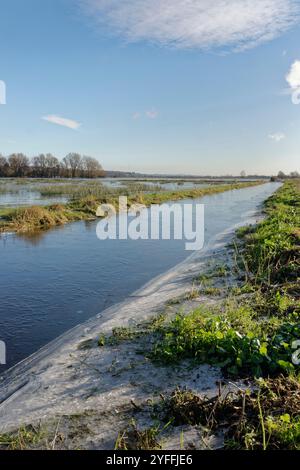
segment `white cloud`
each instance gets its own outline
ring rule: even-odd
[[[58,116],[56,115],[49,115],[47,116],[42,117],[42,119],[51,123],[66,127],[71,129],[76,130],[82,125],[76,121]]]
[[[147,41],[161,45],[182,48],[197,48],[201,49],[226,48],[237,50],[253,47],[259,44],[273,39],[286,31],[299,21],[300,7],[298,0],[175,0],[78,0],[84,8],[86,12],[94,18],[101,28],[119,35],[132,42]]]
[[[158,112],[157,110],[153,109],[151,110],[149,110],[145,112],[146,117],[150,119],[155,119],[157,118],[159,113]]]
[[[279,142],[285,139],[286,137],[287,136],[283,133],[279,132],[277,133],[271,134],[267,137],[270,137],[268,138],[278,143]]]
[[[296,60],[292,65],[289,72],[286,77],[286,81],[287,81],[289,85],[292,90],[296,90],[296,89],[300,88],[300,60]]]

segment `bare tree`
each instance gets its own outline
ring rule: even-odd
[[[88,178],[104,177],[105,173],[100,163],[95,158],[87,156],[82,157],[82,164],[83,174]]]
[[[19,177],[28,176],[46,178],[52,178],[60,176],[65,177],[87,177],[89,178],[104,177],[105,173],[100,163],[95,158],[88,156],[83,157],[76,153],[70,153],[61,162],[53,155],[49,153],[45,154],[41,154],[33,157],[30,164],[28,157],[21,153],[15,153],[6,158],[0,154],[0,177],[8,177],[6,176]]]
[[[9,176],[9,166],[8,162],[6,158],[0,154],[0,177],[5,177]]]
[[[33,158],[32,161],[33,168],[33,172],[35,176],[44,177],[46,176],[47,163],[45,154],[41,154]]]
[[[28,173],[30,162],[28,158],[28,157],[21,153],[17,153],[10,155],[8,158],[9,165],[12,171],[13,176],[20,177],[24,177]]]
[[[49,154],[46,154],[47,176],[47,177],[51,177],[50,178],[59,176],[60,170],[60,163],[58,159],[54,156],[52,154],[48,153]]]
[[[80,154],[74,153],[69,153],[63,160],[64,163],[66,167],[71,173],[71,177],[74,178],[77,176],[79,171],[81,167],[82,161]]]

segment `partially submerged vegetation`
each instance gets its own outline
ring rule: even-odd
[[[54,186],[53,189],[44,189],[48,195],[52,190],[57,195],[63,195],[69,192],[72,196],[71,202],[64,204],[56,204],[41,208],[36,206],[31,207],[5,210],[0,210],[0,232],[10,231],[27,232],[46,229],[69,222],[79,220],[88,220],[96,218],[97,207],[103,203],[107,203],[114,204],[117,209],[118,205],[118,197],[121,195],[127,196],[129,205],[136,203],[143,204],[147,206],[154,204],[159,204],[170,201],[199,198],[206,195],[218,193],[231,190],[254,186],[263,183],[260,181],[251,182],[228,184],[199,189],[194,189],[178,191],[165,191],[145,192],[145,187],[141,190],[135,191],[118,188],[114,189],[104,187],[103,185],[92,182],[87,185],[73,187],[73,185]]]

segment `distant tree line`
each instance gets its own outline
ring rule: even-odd
[[[294,171],[287,175],[282,171],[279,171],[278,175],[276,176],[281,179],[290,178],[299,178],[300,176],[299,172],[295,171]]]
[[[77,153],[70,153],[60,161],[56,157],[51,154],[41,154],[30,159],[25,155],[21,153],[15,153],[5,157],[0,154],[0,177],[21,177],[44,178],[57,178],[55,177],[72,178],[81,177],[90,178],[105,177],[105,172],[100,163],[94,158],[87,156],[82,156]]]

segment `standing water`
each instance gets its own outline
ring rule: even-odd
[[[53,339],[74,326],[85,321],[106,308],[124,299],[154,277],[173,267],[192,254],[185,250],[185,241],[115,240],[100,241],[96,236],[97,221],[93,222],[78,222],[29,236],[23,236],[8,234],[0,237],[0,258],[1,262],[0,277],[1,294],[0,311],[0,339],[6,343],[7,351],[7,366],[0,366],[0,373],[34,352]],[[268,183],[260,186],[203,197],[199,200],[181,202],[181,204],[188,202],[205,204],[205,243],[237,224],[242,224],[278,187],[278,183]]]

